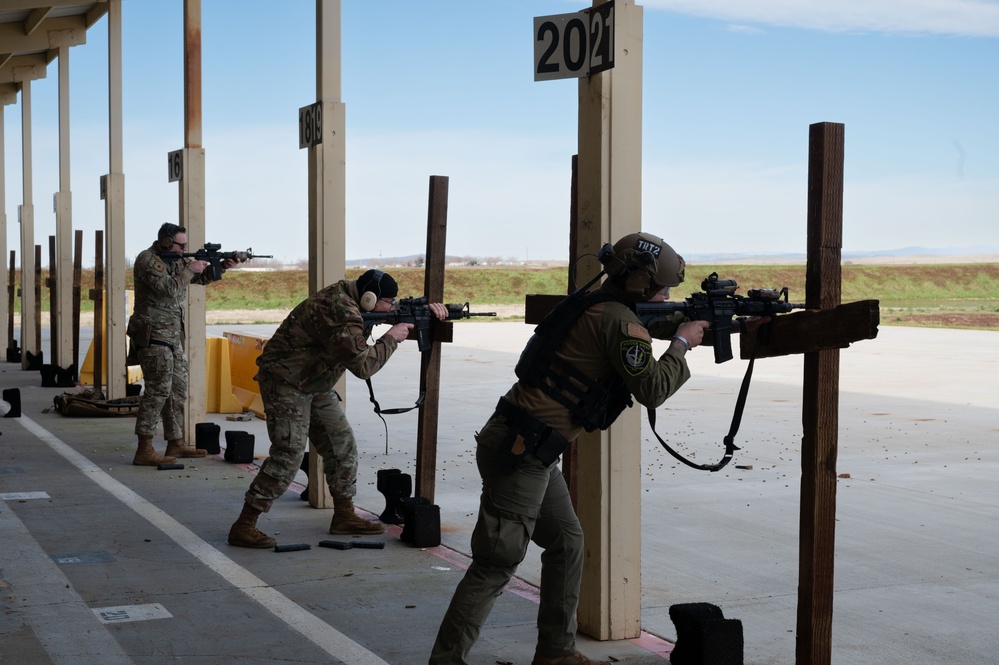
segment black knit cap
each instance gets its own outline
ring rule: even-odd
[[[395,298],[398,294],[398,284],[392,276],[379,270],[371,269],[362,274],[357,280],[357,285],[359,296],[369,291],[374,293],[378,298]]]

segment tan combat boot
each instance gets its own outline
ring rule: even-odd
[[[333,497],[334,505],[334,515],[330,525],[329,533],[337,535],[348,535],[352,534],[365,535],[380,534],[384,532],[384,525],[380,523],[366,520],[356,515],[351,498],[341,498]]]
[[[182,458],[204,458],[207,454],[207,450],[197,448],[188,444],[182,437],[177,439],[172,439],[167,441],[166,455]]]
[[[152,436],[139,435],[137,450],[133,459],[133,464],[143,466],[156,466],[160,464],[174,462],[176,458],[169,456],[161,456],[156,453],[152,444]]]
[[[262,549],[270,548],[276,545],[277,541],[258,530],[256,523],[261,511],[244,503],[241,514],[231,527],[228,537],[228,544],[235,546]]]

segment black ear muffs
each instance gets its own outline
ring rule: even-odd
[[[359,305],[362,311],[369,312],[375,308],[380,297],[381,289],[381,282],[384,276],[384,272],[377,270],[372,271],[371,281],[364,285],[364,291],[360,294]]]

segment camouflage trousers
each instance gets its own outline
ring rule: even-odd
[[[566,482],[556,462],[547,467],[531,453],[525,453],[511,472],[510,453],[516,433],[502,416],[494,414],[477,436],[476,463],[483,483],[478,518],[471,537],[472,562],[456,589],[440,627],[429,661],[431,665],[468,665],[470,652],[496,600],[525,557],[529,545],[532,541],[543,549],[539,608],[537,618],[538,641],[537,652],[549,657],[571,654],[575,650],[576,616],[584,553],[582,529],[572,505]]]
[[[172,347],[154,344],[137,350],[140,365],[143,375],[144,387],[135,426],[135,433],[140,436],[155,436],[158,422],[162,417],[164,437],[168,440],[183,438],[184,409],[186,404],[189,380],[189,368],[187,359],[182,346],[178,344]]]
[[[358,467],[357,445],[353,433],[336,393],[332,390],[326,393],[303,393],[287,382],[263,379],[258,382],[263,403],[270,442],[269,457],[265,460],[245,496],[245,503],[267,513],[273,501],[284,494],[300,469],[307,442],[311,441],[313,448],[322,458],[325,477],[334,498],[352,498],[356,492],[356,479]]]

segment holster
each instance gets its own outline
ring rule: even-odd
[[[134,316],[129,318],[128,324],[126,330],[126,334],[129,340],[126,361],[126,365],[131,366],[138,365],[140,361],[139,356],[140,349],[148,347],[150,342],[151,328],[147,320]]]
[[[143,348],[149,346],[152,329],[148,321],[143,318],[133,316],[129,318],[126,333],[129,338],[132,345],[138,348]]]
[[[531,453],[545,466],[549,466],[556,461],[568,446],[568,441],[555,429],[505,398],[501,397],[498,402],[496,409],[496,413],[504,417],[518,435],[510,451],[515,466],[526,454]],[[519,450],[519,444],[523,444],[523,450]]]

